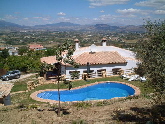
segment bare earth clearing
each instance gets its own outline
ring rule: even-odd
[[[0,123],[3,124],[73,124],[71,123],[78,124],[102,124],[129,123],[146,123],[149,119],[149,112],[151,105],[151,101],[148,99],[139,98],[137,99],[127,99],[119,101],[111,102],[113,103],[109,105],[90,107],[92,106],[86,107],[79,107],[71,105],[68,105],[63,108],[67,109],[61,117],[57,117],[57,115],[53,109],[49,106],[45,104],[39,105],[40,109],[30,109],[16,108],[16,106],[8,106],[4,107],[0,106]]]
[[[0,80],[0,83],[13,83],[20,80],[27,78],[33,75],[35,75],[35,73],[29,73],[31,74],[27,74],[21,75],[19,79],[13,79],[8,81],[4,81]]]

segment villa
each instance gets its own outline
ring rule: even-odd
[[[89,67],[90,65],[90,72],[94,77],[98,77],[100,73],[104,71],[105,73],[110,74],[115,69],[121,69],[125,71],[129,69],[135,68],[137,65],[136,66],[137,61],[135,58],[134,53],[131,51],[116,47],[112,46],[107,46],[106,43],[107,41],[104,37],[101,41],[102,45],[101,46],[97,46],[94,44],[88,47],[80,47],[80,43],[78,39],[76,39],[74,40],[75,44],[75,50],[72,57],[79,65],[79,68],[74,68],[71,66],[67,64],[62,63],[61,69],[61,73],[62,75],[66,75],[67,79],[71,77],[71,73],[76,72],[80,74],[80,77],[78,78],[82,78],[82,74],[87,73],[87,63]],[[45,62],[49,64],[53,64],[57,63],[55,56],[48,56],[50,57],[45,57],[41,58],[41,62]]]
[[[30,44],[29,46],[29,50],[34,50],[32,51],[40,50],[44,50],[46,49],[42,46],[44,45],[36,44]]]

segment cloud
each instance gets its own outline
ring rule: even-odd
[[[131,9],[125,9],[121,10],[121,9],[116,10],[116,12],[121,14],[124,15],[129,16],[133,16],[131,17],[136,16],[133,14],[137,14],[146,15],[148,14],[152,11],[148,10],[144,10],[129,8]]]
[[[99,11],[102,13],[104,13],[104,10]]]
[[[21,12],[14,12],[14,14],[21,14]]]
[[[62,12],[58,12],[60,13],[57,13],[57,15],[61,16],[65,16],[66,14]]]
[[[150,7],[162,9],[165,9],[165,0],[146,0],[144,1],[136,2],[135,5],[138,6],[143,6],[148,7],[146,6]]]
[[[7,20],[5,19],[9,20],[8,19],[10,20],[15,19],[19,19],[15,16],[11,15],[5,15],[4,19]]]
[[[42,19],[42,17],[32,17],[35,19]]]
[[[117,12],[123,14],[129,14],[140,13],[141,10],[139,9],[135,9],[131,8],[129,9],[124,9],[122,10],[118,9]]]
[[[108,14],[106,15],[101,15],[101,16],[97,18],[93,18],[94,21],[102,21],[103,22],[104,20],[105,23],[109,23],[107,22],[112,21],[116,19],[118,17],[116,15],[112,15]]]
[[[124,4],[129,1],[131,0],[87,0],[89,1],[91,6],[104,6],[116,4]]]
[[[143,20],[144,22],[143,18],[136,18],[132,18],[132,16],[134,17],[134,15],[129,15],[128,16],[122,15],[114,15],[109,14],[105,15],[101,15],[101,16],[97,18],[93,18],[93,22],[97,23],[112,24],[117,24],[132,25],[139,25],[143,24]]]
[[[46,21],[50,19],[48,18],[41,18]]]
[[[59,22],[67,22],[71,20],[69,18],[61,17],[56,20]]]
[[[24,20],[28,20],[30,18],[23,18]]]
[[[165,16],[165,10],[155,10],[154,13],[159,15],[164,14]]]
[[[93,6],[89,6],[89,8],[96,8]]]
[[[45,21],[50,20],[50,17],[33,17],[33,19],[40,20],[44,20]]]

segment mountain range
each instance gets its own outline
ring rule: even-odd
[[[144,26],[136,26],[132,25],[124,26],[114,26],[113,24],[113,26],[109,24],[100,24],[88,25],[84,25],[76,24],[68,22],[63,22],[51,24],[40,25],[30,26],[22,26],[14,23],[8,22],[1,20],[0,21],[0,31],[7,30],[15,31],[24,30],[42,30],[59,31],[117,31],[121,32],[125,31],[132,32],[143,32],[145,31],[143,27]]]

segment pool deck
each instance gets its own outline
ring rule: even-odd
[[[140,89],[137,87],[131,84],[126,83],[122,82],[112,81],[100,81],[102,82],[97,82],[81,86],[73,88],[72,89],[72,90],[77,89],[78,89],[90,86],[101,83],[111,82],[124,84],[129,86],[133,88],[135,90],[135,94],[132,96],[136,96],[140,95]],[[45,91],[58,91],[58,89],[47,89],[45,90],[40,90],[35,92],[30,95],[31,98],[37,101],[50,103],[51,104],[55,104],[59,102],[60,101],[52,100],[44,99],[37,97],[37,93],[38,94]],[[116,98],[112,98],[112,99],[123,98],[121,97],[114,97]],[[60,91],[65,90],[69,90],[67,89],[60,89]],[[65,102],[60,102],[63,103]],[[76,102],[75,100],[74,102]],[[78,100],[77,102],[79,102]],[[67,103],[66,101],[65,103]]]

